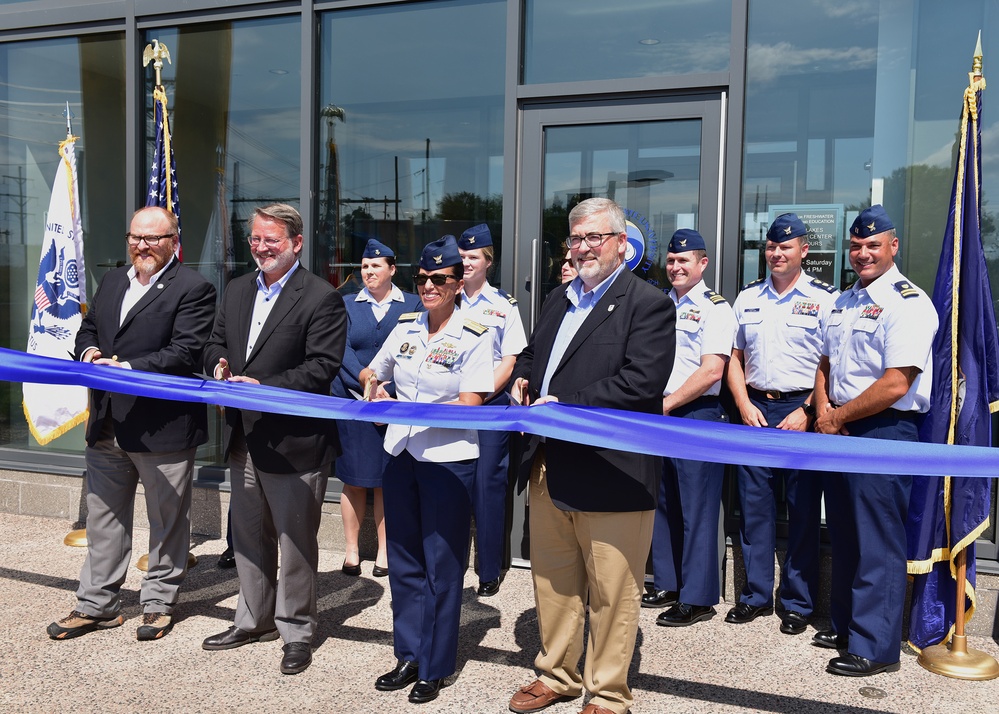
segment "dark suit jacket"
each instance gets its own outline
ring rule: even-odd
[[[578,329],[550,381],[549,394],[566,403],[618,409],[662,415],[662,395],[672,369],[675,347],[675,307],[667,295],[626,270],[618,276]],[[629,452],[627,442],[618,450],[587,446],[586,432],[580,432],[578,440],[572,443],[548,438],[545,444],[548,489],[554,503],[564,510],[593,511],[631,511],[655,509],[662,458]],[[547,298],[529,344],[517,360],[512,377],[529,379],[532,402],[537,399],[559,327],[570,303],[565,295],[566,286],[560,286]],[[520,484],[526,483],[539,439],[533,436],[522,440],[520,458]]]
[[[299,265],[283,288],[263,327],[252,353],[247,357],[246,348],[257,289],[256,272],[236,278],[227,286],[205,354],[205,371],[211,375],[220,358],[227,359],[232,374],[250,376],[267,385],[328,396],[331,382],[341,367],[346,335],[346,312],[342,298],[331,285]],[[256,467],[269,473],[298,473],[317,469],[330,463],[341,453],[335,421],[226,408],[225,451],[228,459],[234,429],[239,429],[245,437],[249,453]]]
[[[215,311],[216,289],[198,273],[174,261],[119,324],[121,305],[129,284],[128,267],[117,268],[103,276],[76,338],[76,359],[80,358],[86,349],[97,346],[105,358],[117,357],[118,361],[128,362],[132,369],[186,377],[199,377],[204,346],[210,332]],[[133,452],[171,452],[195,447],[207,441],[207,412],[206,405],[90,390],[91,403],[86,438],[89,445],[96,444],[109,405],[115,434],[122,449]]]

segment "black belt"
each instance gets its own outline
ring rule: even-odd
[[[801,398],[808,395],[812,390],[808,389],[786,392],[782,392],[775,390],[760,390],[747,385],[747,391],[750,397],[760,400],[788,400]]]

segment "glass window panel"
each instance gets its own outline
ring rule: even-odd
[[[498,0],[491,2],[460,1],[413,3],[324,13],[321,20],[319,138],[316,269],[347,293],[360,288],[357,272],[365,242],[372,236],[391,246],[397,252],[397,285],[406,286],[424,245],[446,233],[458,235],[472,224],[489,223],[497,253],[491,283],[500,284],[503,147],[503,113],[506,4]],[[490,32],[469,32],[467,28],[491,28]]]
[[[730,0],[673,0],[654,2],[646,0],[622,0],[612,3],[601,0],[525,0],[523,84],[626,78],[725,71],[729,68],[732,11]]]
[[[74,134],[79,137],[75,147],[80,194],[87,281],[91,298],[104,263],[125,258],[122,218],[125,214],[125,134],[124,33],[107,33],[71,38],[0,44],[0,300],[5,308],[0,313],[0,346],[24,351],[27,341],[32,295],[35,288],[46,214],[58,163],[58,145],[66,136],[65,108],[68,101]],[[84,445],[82,425],[40,448],[28,431],[22,409],[21,385],[0,381],[0,446],[52,452],[82,453]]]

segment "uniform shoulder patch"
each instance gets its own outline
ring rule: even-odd
[[[834,286],[827,283],[818,278],[813,278],[810,282],[811,285],[828,293],[833,293],[838,289]]]
[[[704,297],[711,301],[714,304],[724,303],[728,301],[721,295],[712,290],[705,290]]]
[[[760,278],[744,285],[742,290],[759,285],[765,282],[766,278]]]
[[[497,289],[497,293],[503,298],[508,301],[512,305],[517,305],[518,301],[513,297],[501,289]]]
[[[905,299],[916,297],[919,295],[919,290],[912,285],[908,280],[902,280],[893,284],[895,288],[900,294]]]
[[[470,319],[466,319],[462,328],[478,336],[480,336],[487,332],[489,328],[476,321]]]
[[[398,322],[411,322],[416,321],[421,313],[417,311],[417,312],[405,313],[399,316]]]

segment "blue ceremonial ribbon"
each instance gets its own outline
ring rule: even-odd
[[[558,403],[530,407],[446,405],[392,401],[366,402],[260,385],[196,379],[144,372],[56,359],[0,348],[0,380],[78,385],[112,392],[309,417],[459,429],[518,431],[610,449],[681,458],[702,455],[713,462],[790,468],[818,471],[935,475],[958,474],[968,477],[992,478],[999,470],[999,450],[981,447],[880,440],[768,429]]]

